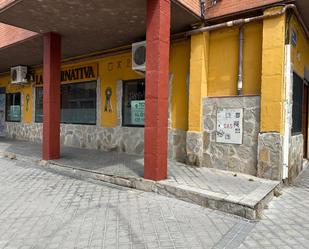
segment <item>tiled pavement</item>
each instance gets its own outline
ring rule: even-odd
[[[168,172],[168,183],[175,184],[184,185],[221,194],[235,196],[239,199],[260,190],[272,188],[275,183],[270,181],[266,181],[258,178],[250,177],[240,174],[236,174],[229,172],[205,168],[199,168],[189,167],[180,163],[169,161]],[[75,148],[63,146],[61,149],[61,159],[56,161],[57,163],[74,167],[90,170],[108,175],[115,175],[125,177],[143,177],[143,158],[140,156],[124,154],[113,152],[105,152]],[[22,141],[10,140],[0,138],[0,151],[6,151],[34,158],[41,159],[41,145]]]
[[[75,179],[39,169],[25,163],[0,159],[0,248],[12,249],[41,248],[61,248],[65,249],[76,248],[163,248],[197,248],[223,248],[227,245],[236,245],[233,239],[241,230],[244,235],[254,224],[241,219],[184,202],[150,193],[145,193],[134,190],[94,182]]]
[[[309,248],[309,186],[305,183],[298,186],[285,188],[282,195],[271,203],[262,220],[257,222],[251,222],[232,216],[188,203],[158,195],[96,182],[76,179],[44,170],[25,162],[12,161],[0,158],[0,248],[12,249],[41,248],[61,248],[65,249],[76,248],[181,248],[185,249],[206,248]],[[303,179],[308,177],[308,170],[302,177],[299,182],[307,182]]]
[[[262,220],[256,224],[250,234],[242,244],[240,248],[246,249],[247,248],[294,248],[300,249],[305,248],[309,248],[309,169],[307,168],[299,177],[293,186],[283,188],[282,194],[279,198],[275,198],[269,205],[269,209],[264,211],[264,216]]]

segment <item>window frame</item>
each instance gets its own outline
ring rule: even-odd
[[[43,108],[42,111],[42,121],[37,121],[37,99],[38,101],[37,94],[37,89],[42,89],[43,92],[43,90],[43,86],[39,85],[41,86],[35,86],[35,94],[34,109],[35,107],[34,116],[34,123],[39,123],[37,124],[43,123],[44,119],[43,121]],[[42,95],[43,97],[44,93]]]
[[[21,123],[22,121],[22,110],[21,106],[22,102],[22,96],[21,92],[16,92],[12,93],[5,93],[5,122]],[[8,120],[8,102],[7,104],[8,99],[8,95],[13,95],[15,94],[19,94],[20,100],[20,106],[19,104],[20,113],[19,120]]]
[[[91,81],[86,81],[70,83],[65,83],[60,85],[60,124],[71,125],[81,125],[96,126],[98,121],[97,119],[98,115],[97,110],[98,112],[98,90],[97,92],[98,86],[98,81],[96,80],[89,80]],[[63,122],[61,119],[61,112],[62,108],[61,104],[62,98],[62,94],[61,96],[62,91],[61,87],[67,85],[77,85],[86,84],[89,83],[95,83],[95,89],[96,93],[95,102],[95,122],[93,123],[75,123]],[[41,121],[37,121],[36,119],[37,109],[36,107],[37,95],[35,90],[35,123],[43,123],[44,120]],[[36,86],[36,90],[38,88],[42,88],[43,90],[43,86]],[[44,119],[44,115],[41,116],[43,116],[43,120]]]
[[[132,82],[144,82],[145,86],[145,93],[146,91],[146,83],[145,78],[140,79],[124,80],[122,82],[122,105],[121,103],[122,109],[122,119],[121,126],[124,127],[128,127],[143,128],[146,126],[144,125],[140,125],[126,124],[124,123],[125,111],[124,113],[125,107],[125,93],[124,88],[125,90],[125,84]],[[146,96],[145,97],[146,99]]]

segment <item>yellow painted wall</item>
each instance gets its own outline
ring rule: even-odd
[[[284,115],[283,102],[285,97],[284,74],[285,34],[286,15],[282,15],[274,18],[264,20],[263,31],[262,77],[261,94],[261,121],[260,128],[261,132],[279,132],[283,133],[283,121]],[[273,8],[266,11],[266,13],[277,12],[282,8],[278,8]]]
[[[170,73],[173,74],[171,104],[172,102],[172,128],[176,129],[187,130],[188,128],[188,91],[187,78],[189,77],[190,65],[190,40],[179,42],[171,45],[170,60]]]
[[[208,66],[209,44],[209,33],[205,31],[205,33],[192,36],[191,39],[191,44],[190,67],[190,75],[189,98],[189,104],[188,127],[188,131],[198,132],[202,130],[202,97],[207,95],[207,84]]]
[[[202,98],[206,96],[214,97],[215,96],[233,96],[237,94],[238,60],[239,34],[239,27],[233,27],[192,36],[191,39],[190,78],[190,82],[188,131],[201,131],[202,125]],[[263,27],[262,23],[250,23],[244,26],[244,35],[245,39],[244,46],[244,65],[243,72],[244,74],[243,95],[259,95],[261,87],[262,44],[262,39]]]
[[[209,61],[208,90],[208,96],[232,96],[237,94],[238,61],[239,37],[239,29],[237,26],[232,28],[227,28],[211,32],[210,35]],[[245,95],[260,94],[261,78],[262,50],[262,35],[263,27],[262,23],[249,23],[244,26],[244,64],[243,71],[244,75],[243,88],[243,94]]]
[[[296,46],[291,46],[292,48],[291,54],[293,66],[294,71],[301,77],[303,78],[304,77],[304,73],[305,67],[309,70],[309,43],[303,30],[296,17],[293,15],[291,19],[289,29],[290,27],[290,40],[292,35],[292,29],[296,34]]]
[[[237,91],[237,81],[238,45],[238,27],[233,27],[235,28],[224,29],[211,32],[210,39],[209,61],[208,90],[208,96],[227,96],[236,95]]]
[[[131,70],[131,53],[125,53],[127,54],[118,55],[104,58],[99,61],[99,75],[101,83],[101,94],[102,98],[101,111],[101,125],[104,127],[113,127],[117,126],[117,116],[116,107],[117,101],[116,97],[117,83],[118,80],[128,80],[132,79],[143,78],[142,76],[138,74]],[[105,91],[109,86],[112,90],[112,94],[111,101],[113,109],[113,112],[104,112],[105,96]]]
[[[101,108],[101,121],[101,125],[108,128],[118,126],[117,113],[117,101],[116,97],[117,81],[122,80],[129,80],[143,78],[144,76],[132,71],[131,62],[131,52],[121,54],[92,60],[87,60],[82,62],[69,64],[63,64],[61,68],[72,67],[78,67],[89,64],[96,63],[98,64],[98,77],[101,84]],[[176,129],[187,130],[188,122],[188,101],[186,81],[189,71],[190,49],[190,40],[179,42],[171,44],[170,59],[170,71],[173,75],[172,97],[171,101],[172,105],[172,127]],[[28,123],[32,122],[32,108],[33,104],[32,88],[32,84],[24,86],[14,86],[9,83],[10,79],[9,75],[0,76],[0,87],[6,87],[6,92],[19,92],[23,93],[23,100],[24,106],[22,111],[23,113],[23,122]],[[109,86],[112,90],[112,94],[111,101],[113,109],[113,112],[104,112],[105,98],[105,91]],[[35,74],[42,74],[42,69],[37,69]],[[27,94],[30,98],[28,109],[27,108]]]
[[[10,82],[10,75],[8,74],[6,75],[2,75],[0,78],[0,87],[6,87],[6,92],[9,93],[15,93],[19,92],[22,94],[23,100],[23,110],[21,110],[23,114],[23,120],[21,120],[25,123],[31,123],[32,121],[32,103],[33,97],[32,90],[32,86],[31,84],[27,85],[11,85]],[[27,107],[27,95],[29,96],[29,100],[28,109]]]

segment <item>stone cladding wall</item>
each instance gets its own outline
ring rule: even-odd
[[[303,169],[303,152],[304,146],[303,148],[304,141],[303,136],[304,135],[300,134],[298,135],[292,136],[290,141],[289,160],[289,182],[293,182]]]
[[[282,180],[283,169],[282,164],[283,166],[283,137],[281,134],[273,132],[274,133],[268,132],[270,133],[263,133],[259,134],[258,143],[258,149],[259,147],[258,156],[258,169],[257,176],[263,178],[274,180]]]
[[[105,128],[99,126],[83,125],[61,124],[61,144],[68,146],[81,148],[102,150],[103,151],[111,151],[124,152],[130,154],[142,155],[144,152],[144,128],[125,127]],[[6,137],[21,140],[25,140],[37,143],[42,143],[42,123],[30,123],[28,124],[24,123],[6,122]],[[185,150],[186,132],[181,130],[169,129],[169,154],[170,158],[181,162],[185,161],[186,152]]]
[[[203,151],[202,166],[244,173],[251,175],[257,175],[257,155],[258,137],[260,122],[260,96],[250,96],[248,97],[231,97],[209,98],[205,98],[203,101]],[[217,108],[243,108],[243,142],[241,145],[216,143]]]

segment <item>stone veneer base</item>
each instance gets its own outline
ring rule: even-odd
[[[298,134],[300,135],[291,136],[289,154],[289,182],[293,182],[301,172],[303,169],[303,152],[304,148],[303,146],[304,142],[302,134]]]
[[[81,125],[61,124],[61,144],[68,146],[80,148],[93,149],[105,151],[111,151],[124,152],[130,154],[142,155],[144,152],[144,129],[135,127],[125,127],[105,128],[97,126],[85,125]],[[38,143],[42,143],[42,123],[24,123],[6,122],[6,136],[13,139],[24,140]],[[183,163],[186,157],[186,131],[173,129],[169,129],[169,157]]]
[[[257,163],[258,137],[260,122],[260,96],[241,96],[239,97],[209,97],[203,99],[203,147],[202,166],[224,170],[243,173],[256,176],[257,172]],[[218,108],[225,108],[229,109],[236,108],[243,108],[243,141],[241,145],[233,144],[217,143],[216,140],[217,112]]]
[[[283,148],[282,150],[283,142],[283,136],[278,133],[268,132],[270,133],[263,133],[259,134],[258,145],[258,169],[257,176],[263,178],[274,180],[282,180],[283,168]]]

